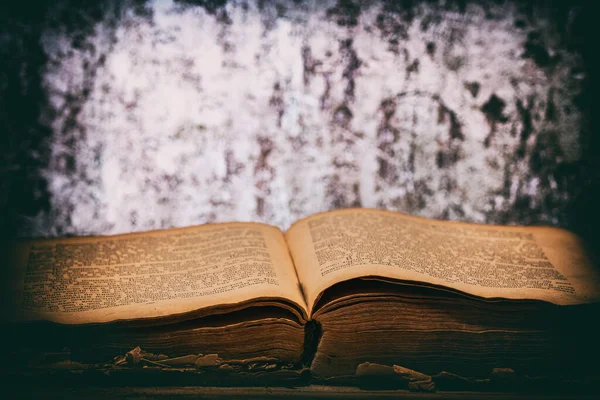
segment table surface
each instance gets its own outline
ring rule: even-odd
[[[295,388],[279,387],[142,387],[96,387],[92,386],[66,387],[57,387],[37,386],[33,383],[27,388],[19,387],[9,392],[12,398],[57,398],[66,399],[85,398],[92,399],[125,397],[131,399],[164,398],[193,399],[255,399],[259,398],[280,399],[286,398],[303,399],[351,399],[364,398],[387,399],[496,399],[598,399],[598,393],[580,394],[571,395],[567,394],[538,393],[460,392],[445,392],[441,391],[429,393],[413,392],[406,390],[368,390],[352,387],[316,385]]]

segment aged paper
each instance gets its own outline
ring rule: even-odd
[[[95,323],[126,319],[153,318],[189,312],[207,307],[234,304],[260,298],[264,299],[283,298],[299,305],[302,310],[306,307],[298,285],[297,277],[281,231],[274,227],[255,223],[228,223],[115,236],[33,241],[21,244],[13,258],[12,268],[21,271],[16,302],[21,317],[27,319],[43,319],[61,323]]]
[[[538,299],[560,304],[573,304],[597,301],[599,284],[594,268],[586,257],[578,237],[568,232],[553,228],[504,227],[440,221],[410,216],[394,212],[364,209],[347,209],[313,215],[294,224],[285,235],[300,279],[305,288],[309,310],[313,307],[316,298],[326,289],[335,283],[354,278],[372,276],[442,285],[477,296],[492,298],[497,297],[513,299]]]

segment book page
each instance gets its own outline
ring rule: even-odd
[[[24,242],[12,250],[12,260],[8,268],[21,274],[12,278],[11,312],[19,319],[32,320],[40,319],[69,324],[96,323],[143,318],[154,318],[175,315],[213,306],[224,306],[257,299],[286,299],[295,304],[302,310],[306,308],[282,232],[278,228],[256,223],[227,223],[169,230],[100,237],[85,237]]]
[[[307,298],[309,311],[322,291],[335,284],[353,278],[372,276],[440,285],[474,295],[488,298],[535,299],[560,304],[575,304],[600,301],[598,275],[584,251],[580,239],[569,232],[555,228],[479,225],[435,220],[410,216],[395,212],[367,209],[346,209],[314,215],[297,222],[286,232],[286,239]]]

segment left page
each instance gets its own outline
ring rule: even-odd
[[[260,299],[266,302],[281,299],[305,313],[306,308],[282,232],[274,227],[256,223],[223,223],[194,227],[99,237],[85,237],[30,241],[9,245],[8,264],[3,269],[10,271],[9,288],[2,294],[9,297],[4,304],[8,308],[4,317],[13,320],[44,320],[67,324],[102,323],[120,320],[157,318],[189,313],[205,308],[215,307],[225,309],[229,306]]]

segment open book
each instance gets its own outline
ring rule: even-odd
[[[386,211],[367,209],[348,209],[317,214],[296,222],[287,232],[260,223],[227,223],[113,236],[26,241],[11,247],[8,269],[13,273],[5,317],[37,331],[37,341],[58,340],[84,358],[109,358],[135,347],[171,356],[216,353],[223,359],[235,360],[262,356],[309,368],[317,376],[353,375],[361,362],[395,364],[430,373],[445,370],[475,376],[496,367],[520,368],[527,371],[568,369],[587,352],[586,333],[576,325],[585,326],[585,308],[600,301],[600,280],[578,237],[564,230],[544,227],[502,227],[439,221]]]

